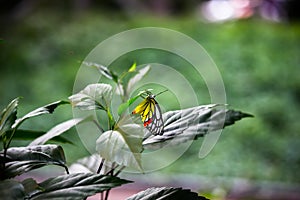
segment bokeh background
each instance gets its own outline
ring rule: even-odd
[[[202,140],[196,141],[182,157],[170,166],[160,171],[158,176],[152,176],[137,177],[138,184],[174,185],[191,188],[213,198],[242,199],[299,199],[300,177],[300,155],[299,151],[300,141],[300,77],[300,46],[299,1],[285,0],[221,0],[203,1],[189,0],[185,1],[157,0],[149,1],[127,0],[108,0],[98,1],[92,0],[60,1],[56,0],[48,1],[22,0],[2,1],[0,9],[1,20],[0,43],[0,108],[2,109],[15,97],[22,96],[19,112],[19,116],[38,107],[60,99],[66,99],[71,95],[76,74],[82,60],[98,43],[115,34],[132,28],[154,26],[167,28],[179,31],[191,37],[202,45],[216,63],[222,75],[225,84],[228,104],[232,107],[255,115],[254,119],[245,119],[233,126],[226,128],[214,149],[205,159],[198,159],[198,151]],[[71,107],[65,106],[58,109],[55,114],[31,120],[25,123],[23,127],[38,130],[47,130],[56,124],[72,117]],[[139,64],[151,61],[161,62],[170,66],[178,62],[168,55],[160,56],[147,53],[126,56],[113,63],[114,67],[122,65],[129,67],[135,60]],[[63,135],[73,141],[75,145],[63,144],[69,164],[88,154],[75,132],[75,129]],[[190,78],[195,86],[199,85],[199,99],[204,104],[209,103],[209,96],[201,95],[201,91],[206,89],[203,81],[193,79],[192,74]],[[19,142],[13,145],[27,144]]]

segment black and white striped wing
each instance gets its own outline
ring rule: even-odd
[[[147,124],[146,128],[154,135],[161,135],[163,134],[163,130],[164,126],[162,116],[161,110],[158,103],[153,99],[155,101],[154,110],[153,114],[152,115],[151,122]]]

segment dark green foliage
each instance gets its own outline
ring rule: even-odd
[[[190,36],[202,44],[215,61],[223,77],[226,88],[228,103],[248,112],[255,113],[255,118],[251,120],[246,120],[232,128],[225,130],[214,150],[206,160],[194,159],[194,154],[198,151],[201,140],[197,141],[182,158],[164,171],[171,173],[185,173],[187,168],[192,173],[210,176],[241,177],[258,180],[267,180],[299,182],[300,178],[297,172],[300,165],[300,158],[297,150],[300,143],[298,135],[300,128],[298,121],[300,104],[299,58],[300,50],[299,46],[300,32],[299,24],[278,24],[255,20],[238,21],[221,24],[205,24],[198,21],[195,17],[176,18],[176,20],[168,18],[140,17],[135,16],[128,21],[115,16],[112,23],[109,19],[113,16],[102,16],[92,12],[75,17],[64,18],[61,14],[41,11],[33,13],[17,23],[11,23],[7,34],[2,36],[1,67],[0,91],[1,95],[1,108],[4,108],[11,98],[20,95],[25,97],[22,101],[24,106],[17,114],[22,114],[35,105],[39,105],[59,99],[70,93],[79,63],[93,47],[111,35],[132,27],[161,26],[181,31]],[[164,52],[158,52],[160,56],[149,50],[138,56],[132,54],[126,55],[113,63],[111,67],[130,66],[133,59],[140,63],[145,63],[153,60],[173,66],[186,66],[179,62],[170,55]],[[205,83],[193,77],[193,73],[187,71],[187,76],[195,86],[198,92],[198,99],[203,103],[210,103],[209,95],[205,93]],[[63,112],[53,118],[43,118],[38,122],[40,127],[50,126],[65,120],[68,115]],[[83,147],[76,147],[76,151],[70,151],[71,146],[64,146],[68,158],[77,159],[78,154],[73,152],[86,152]],[[167,106],[166,110],[178,109],[175,104]],[[34,127],[34,123],[25,124],[27,130]],[[164,57],[160,61],[157,57]],[[221,171],[218,166],[223,166]]]
[[[2,112],[0,118],[0,137],[4,138],[2,137],[9,139],[5,135],[6,132],[12,129],[13,123],[14,125],[16,118],[17,120],[17,109],[19,101],[19,98],[17,98],[12,101],[11,102]],[[6,141],[6,139],[3,140]]]
[[[57,106],[68,103],[64,101],[58,101],[48,105],[39,108],[25,115],[21,118],[17,119],[16,112],[17,114],[18,99],[14,99],[2,112],[0,122],[1,140],[3,143],[4,150],[0,152],[0,192],[5,199],[81,199],[97,193],[102,192],[129,182],[116,177],[97,174],[69,174],[63,149],[61,146],[50,144],[42,145],[56,137],[61,140],[59,136],[77,124],[91,120],[93,118],[72,119],[57,125],[47,132],[39,132],[19,130],[17,128],[27,119],[44,114],[52,113]],[[57,165],[63,167],[68,175],[59,176],[54,178],[50,178],[41,183],[37,183],[34,179],[30,178],[20,182],[10,179],[27,172],[48,165]],[[17,132],[18,139],[26,139],[33,138],[33,136],[20,136],[20,134],[30,134],[35,133],[34,136],[38,136],[28,147],[9,147],[11,141]]]
[[[24,186],[20,183],[16,181],[11,179],[7,179],[7,180],[0,181],[0,189],[1,197],[4,198],[6,199],[4,200],[24,200],[25,196],[25,191]]]
[[[96,174],[86,173],[77,173],[79,174],[62,175],[54,178],[50,178],[38,184],[34,179],[30,178],[26,179],[21,182],[9,179],[8,180],[0,181],[0,192],[2,196],[6,200],[25,200],[23,199],[32,200],[42,200],[46,199],[57,200],[63,200],[67,199],[72,200],[81,200],[87,197],[110,189],[130,182],[126,180],[115,177]]]
[[[111,176],[107,176],[98,174],[87,173],[83,174],[82,172],[78,174],[63,175],[54,178],[50,178],[45,181],[38,184],[38,188],[36,188],[28,193],[27,195],[29,199],[36,200],[51,199],[56,200],[60,199],[62,200],[67,199],[74,200],[72,199],[80,200],[87,197],[110,189],[114,187],[120,186],[123,184],[130,183],[130,181]]]
[[[126,167],[134,168],[143,171],[141,156],[143,149],[157,145],[161,149],[166,141],[172,140],[175,145],[209,134],[213,131],[220,130],[240,119],[251,116],[240,111],[226,110],[224,106],[214,105],[208,105],[167,112],[163,114],[164,126],[164,133],[157,141],[156,135],[145,133],[146,129],[139,123],[134,123],[135,117],[126,116],[121,113],[125,110],[145,92],[143,90],[136,96],[128,100],[126,93],[149,71],[150,65],[142,69],[126,83],[121,82],[121,78],[116,75],[115,83],[119,89],[118,93],[126,103],[118,118],[114,119],[111,113],[113,90],[112,84],[98,83],[88,85],[81,91],[69,97],[71,105],[76,109],[80,109],[84,111],[95,110],[104,110],[109,122],[106,132],[102,127],[103,123],[92,116],[70,119],[55,126],[47,132],[34,139],[27,147],[9,147],[10,143],[21,124],[26,120],[40,115],[52,113],[57,106],[70,103],[63,101],[58,101],[34,110],[18,119],[16,118],[18,99],[13,100],[2,113],[0,127],[4,150],[0,154],[1,179],[4,180],[47,165],[58,165],[64,167],[67,175],[51,178],[39,184],[32,178],[23,181],[23,187],[17,182],[9,182],[10,187],[16,188],[18,197],[11,195],[7,198],[16,198],[23,197],[27,199],[81,199],[96,193],[107,191],[103,199],[107,200],[110,188],[129,182],[115,177]],[[100,135],[96,142],[96,150],[102,159],[97,170],[97,174],[70,174],[66,165],[65,155],[61,146],[55,145],[43,145],[48,141],[62,134],[78,124],[92,120],[97,126]],[[188,190],[160,188],[162,189],[150,189],[133,197],[139,199],[144,196],[148,199],[179,199],[183,197],[191,199],[203,199]],[[135,63],[127,72],[123,73],[122,77],[136,70]],[[105,67],[107,79],[112,79],[107,73],[112,73]],[[25,135],[31,131],[20,131]],[[102,170],[103,165],[110,168]],[[103,75],[103,70],[99,72]],[[82,163],[85,167],[89,166]]]
[[[224,127],[227,126],[234,124],[235,122],[242,119],[242,118],[251,117],[255,117],[252,114],[244,113],[240,111],[232,110],[226,110],[225,117]]]
[[[31,118],[45,114],[52,114],[57,107],[61,105],[68,104],[70,103],[67,101],[59,100],[61,101],[57,101],[50,104],[48,104],[42,107],[36,109],[23,116],[23,117],[16,120],[12,127],[13,128],[17,128],[26,120],[30,118]]]
[[[43,131],[26,130],[19,129],[15,131],[14,136],[14,140],[21,141],[31,141],[45,134],[47,132]],[[63,143],[74,144],[71,141],[61,136],[56,136],[51,139],[48,141],[55,142]]]
[[[208,200],[208,199],[202,196],[198,196],[198,194],[190,191],[190,190],[179,188],[170,188],[162,187],[160,188],[148,188],[147,190],[139,192],[139,193],[132,196],[126,199],[127,200],[158,200],[156,199],[165,200],[180,200],[184,199],[193,200]]]
[[[55,145],[38,145],[40,146],[19,147],[9,148],[6,153],[6,157],[4,157],[4,153],[0,151],[0,159],[2,164],[5,164],[5,168],[2,168],[0,174],[0,178],[3,179],[7,178],[11,178],[29,171],[35,169],[48,165],[58,165],[63,167],[67,170],[66,162],[64,154],[62,147]]]

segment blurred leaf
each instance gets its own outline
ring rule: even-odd
[[[91,155],[80,159],[73,163],[72,164],[69,168],[69,172],[72,173],[91,173],[98,174],[98,173],[102,174],[106,174],[112,170],[113,168],[116,169],[117,165],[113,162],[106,160],[103,158],[97,153]],[[100,171],[99,170],[98,172],[100,163],[104,163],[103,164]]]
[[[39,189],[43,189],[41,188],[40,188],[38,184],[35,180],[31,178],[28,178],[24,180],[21,183],[23,186],[26,194],[31,193]]]
[[[67,170],[65,157],[64,152],[61,146],[55,145],[37,145],[39,146],[19,147],[9,148],[7,151],[7,155],[5,161],[4,159],[3,150],[0,154],[0,161],[5,163],[5,169],[2,170],[0,176],[2,178],[10,178],[16,176],[34,169],[42,167],[49,164],[58,165],[63,167]]]
[[[226,110],[226,116],[225,120],[224,127],[227,126],[234,124],[235,122],[241,120],[242,118],[249,117],[254,117],[253,115],[246,113],[244,113],[240,111],[230,110]]]
[[[150,69],[150,65],[148,65],[146,66],[138,71],[139,72],[128,81],[127,89],[126,90],[127,94],[130,94],[131,93],[134,86],[135,85],[147,74]]]
[[[207,198],[200,196],[198,196],[198,194],[187,189],[177,188],[173,188],[161,187],[159,188],[149,188],[134,195],[126,199],[127,200],[157,200],[155,199],[164,200],[180,200],[184,199],[193,200],[208,200]]]
[[[14,140],[29,140],[31,141],[45,134],[47,132],[43,131],[41,131],[25,130],[19,129],[15,131],[14,136]],[[71,141],[65,138],[60,136],[57,136],[50,139],[50,141],[63,143],[74,144]],[[7,131],[10,132],[12,131]]]
[[[120,165],[134,168],[142,171],[141,162],[141,157],[140,153],[142,152],[142,136],[143,132],[142,131],[141,126],[132,123],[132,124],[127,123],[124,116],[124,120],[119,122],[116,126],[116,130],[110,130],[103,133],[97,140],[96,145],[96,149],[100,156],[110,162],[115,162]]]
[[[136,69],[136,63],[135,61],[129,69],[128,72],[134,72]]]
[[[120,78],[115,81],[117,84],[116,90],[116,94],[120,95],[122,97],[126,96],[125,97],[124,99],[126,99],[127,95],[127,94],[124,93],[124,86],[122,80],[125,76],[129,73],[135,72],[136,68],[136,62],[134,62],[128,71],[123,73],[120,77]]]
[[[30,112],[21,118],[17,119],[13,125],[13,128],[16,128],[21,125],[24,121],[30,118],[45,114],[49,114],[53,113],[53,112],[58,106],[66,104],[69,104],[69,102],[67,101],[60,100],[44,106],[36,109]]]
[[[119,83],[119,79],[118,75],[112,72],[111,71],[112,75],[112,79],[115,83]]]
[[[96,149],[100,156],[107,160],[111,162],[115,162],[120,165],[123,166],[131,167],[137,169],[142,170],[141,165],[141,158],[140,153],[131,151],[136,147],[134,143],[130,141],[129,137],[123,136],[120,132],[111,130],[103,133],[97,140]]]
[[[107,78],[112,80],[113,79],[113,75],[111,71],[106,67],[102,65],[96,63],[90,62],[83,62],[83,64],[85,64],[87,66],[91,67],[95,67],[99,72],[99,73],[103,75]]]
[[[127,102],[121,104],[118,109],[118,114],[119,116],[133,103],[140,97],[140,95],[136,95],[138,96],[135,96],[127,101]]]
[[[170,111],[163,114],[164,126],[164,130],[163,135],[152,135],[143,141],[143,148],[160,148],[167,144],[170,145],[175,145],[191,140],[197,139],[197,137],[201,137],[210,132],[217,130],[222,129],[226,126],[234,124],[234,122],[239,120],[245,117],[252,117],[252,115],[240,112],[241,111],[228,110],[224,108],[224,106],[213,105],[206,105],[180,110],[174,111]]]
[[[48,179],[38,185],[43,189],[36,191],[29,194],[29,198],[33,200],[53,199],[58,200],[81,200],[87,197],[95,194],[101,192],[105,191],[123,184],[129,183],[131,182],[117,177],[88,173],[79,173],[75,174],[72,174],[59,176],[54,178]]]
[[[92,117],[88,117],[86,118],[77,118],[66,121],[57,125],[51,129],[45,134],[37,138],[29,144],[29,146],[40,145],[41,145],[45,143],[49,140],[67,131],[73,127],[83,122],[90,121],[92,121]]]
[[[13,124],[14,124],[17,117],[17,109],[19,101],[19,98],[17,98],[10,102],[10,104],[2,111],[0,121],[0,136],[1,136],[7,131],[11,129]]]
[[[124,95],[124,88],[122,83],[117,83],[116,90],[115,89],[116,94],[121,96],[122,98]]]
[[[100,109],[106,110],[106,109],[110,103],[112,98],[112,89],[111,85],[107,84],[102,84],[98,83],[96,84],[91,84],[87,86],[82,90],[78,93],[71,96],[69,98],[73,106],[83,110],[87,110]]]
[[[1,198],[7,200],[24,200],[25,198],[25,193],[24,188],[22,184],[14,180],[3,180],[5,181],[0,181],[0,190]]]
[[[96,153],[91,155],[80,159],[73,163],[72,164],[69,168],[70,173],[81,172],[88,173],[92,173],[96,174],[97,173],[97,169],[99,166],[100,161],[101,163],[101,158],[98,153],[97,155]]]

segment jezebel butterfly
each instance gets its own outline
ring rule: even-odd
[[[144,125],[153,135],[162,135],[163,133],[163,127],[164,129],[162,115],[160,107],[158,103],[155,99],[156,96],[162,93],[162,92],[156,95],[152,94],[150,91],[146,90],[141,96],[145,99],[133,110],[132,114],[140,114]],[[146,97],[142,96],[146,94]]]

